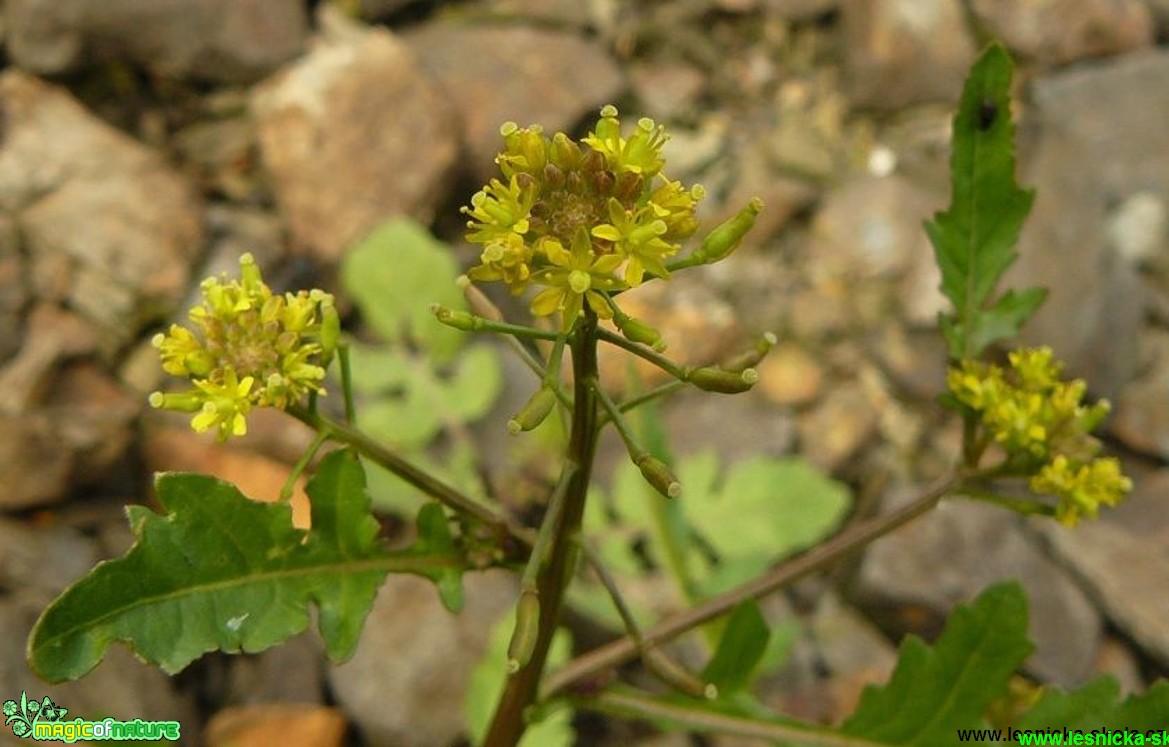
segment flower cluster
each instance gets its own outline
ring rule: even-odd
[[[240,257],[241,279],[208,278],[201,284],[203,302],[188,313],[194,330],[176,324],[153,339],[166,372],[192,381],[192,389],[175,393],[154,392],[149,398],[153,407],[195,413],[191,425],[198,433],[216,428],[219,441],[246,433],[246,416],[252,408],[268,406],[283,409],[312,393],[325,393],[322,384],[339,335],[339,320],[331,295],[318,290],[277,295],[267,287],[251,254]]]
[[[667,277],[666,261],[680,250],[680,242],[694,234],[699,225],[693,211],[704,193],[700,185],[687,188],[662,176],[665,131],[651,120],[643,117],[628,138],[623,136],[615,107],[605,106],[592,133],[577,143],[561,132],[549,139],[538,126],[523,128],[508,122],[500,129],[506,146],[496,159],[504,178],[491,180],[462,211],[469,216],[467,240],[483,245],[479,264],[467,272],[472,281],[504,281],[517,296],[531,285],[541,287],[531,300],[531,312],[543,316],[561,313],[565,330],[570,329],[586,304],[599,318],[610,319],[615,314],[610,293],[638,286],[649,276]]]
[[[1123,475],[1116,459],[1098,457],[1102,445],[1090,435],[1109,413],[1109,404],[1105,400],[1089,406],[1082,403],[1087,387],[1082,380],[1061,381],[1062,363],[1054,359],[1051,348],[1043,347],[1010,352],[1008,368],[977,361],[965,361],[950,370],[947,379],[949,391],[957,401],[976,414],[981,427],[1007,454],[1008,464],[1029,476],[1032,491],[1057,497],[1056,516],[1063,524],[1074,525],[1082,515],[1094,519],[1100,505],[1116,506],[1131,489],[1131,481]]]

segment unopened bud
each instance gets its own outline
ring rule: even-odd
[[[639,469],[645,480],[666,498],[677,498],[681,492],[681,484],[663,461],[647,453],[643,453],[634,459],[635,464]]]
[[[341,330],[339,315],[333,303],[332,298],[328,297],[320,300],[321,320],[320,342],[322,350],[322,361],[327,366],[332,359],[339,343]]]
[[[702,263],[707,264],[722,260],[736,249],[744,236],[754,225],[757,216],[763,205],[759,198],[754,198],[741,210],[735,215],[715,228],[705,239],[696,254]]]
[[[509,673],[515,674],[530,661],[538,639],[540,615],[539,598],[533,590],[523,590],[517,603],[515,625],[508,649],[507,669]]]
[[[154,409],[163,409],[181,412],[197,412],[203,408],[205,400],[197,391],[174,393],[164,393],[156,391],[149,395],[148,402]]]
[[[758,380],[758,372],[753,368],[746,368],[741,371],[729,371],[717,367],[709,366],[691,370],[687,376],[687,381],[702,390],[711,392],[732,394],[744,392],[752,388]]]
[[[557,400],[555,391],[551,385],[544,384],[537,390],[523,407],[507,424],[508,431],[513,435],[532,430],[541,424],[547,417],[555,405]]]

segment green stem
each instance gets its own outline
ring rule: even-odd
[[[597,330],[595,314],[587,310],[570,339],[573,367],[573,408],[570,440],[564,470],[571,470],[564,496],[547,562],[542,565],[537,576],[539,607],[539,631],[528,662],[508,677],[484,743],[485,747],[515,747],[526,729],[524,713],[535,701],[553,635],[558,624],[565,591],[574,570],[575,540],[579,532],[595,453],[598,429],[598,404],[591,384],[597,377]]]
[[[687,610],[671,615],[643,633],[644,644],[649,646],[666,641],[729,612],[742,602],[761,598],[862,549],[875,540],[891,532],[930,510],[961,481],[958,471],[951,470],[914,501],[891,512],[854,525],[805,553],[786,561],[765,574]],[[636,643],[626,636],[576,658],[546,678],[541,696],[550,697],[566,690],[576,683],[636,658],[638,650]]]
[[[388,470],[426,494],[438,500],[454,510],[475,517],[503,536],[511,535],[518,538],[523,533],[512,528],[509,521],[490,508],[474,500],[457,489],[436,478],[357,429],[331,420],[315,412],[299,407],[291,406],[286,410],[289,414],[330,439],[351,447],[359,453]]]

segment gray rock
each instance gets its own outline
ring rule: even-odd
[[[255,89],[252,101],[263,160],[296,247],[332,261],[386,218],[403,213],[428,223],[444,195],[457,152],[457,135],[450,109],[434,87],[420,73],[408,48],[387,31],[353,29],[332,18],[326,22],[334,26],[305,58]]]
[[[464,576],[466,599],[463,611],[455,616],[442,607],[433,584],[425,579],[403,575],[391,575],[381,589],[369,617],[358,649],[352,661],[329,671],[329,679],[339,703],[371,744],[392,744],[401,747],[429,747],[453,742],[464,729],[463,706],[469,672],[483,655],[492,626],[515,602],[516,586],[512,575],[494,571]]]
[[[442,85],[459,114],[472,169],[477,178],[484,179],[497,173],[493,161],[502,144],[498,128],[507,120],[521,125],[540,124],[546,132],[569,131],[584,117],[595,114],[600,105],[613,102],[625,86],[619,68],[600,46],[573,33],[517,26],[477,26],[453,23],[434,23],[406,35],[404,39],[417,56],[423,70]]]
[[[20,241],[15,221],[8,215],[0,214],[0,360],[6,360],[16,353],[21,344],[20,315],[30,295],[26,284],[25,261],[20,252]]]
[[[308,32],[307,10],[302,0],[153,0],[149,4],[131,0],[8,0],[6,25],[8,50],[17,66],[39,74],[57,74],[75,70],[88,63],[111,59],[127,60],[143,65],[160,75],[219,81],[250,81],[260,78],[300,52]]]
[[[952,101],[958,99],[964,79],[977,51],[964,23],[964,12],[960,0],[844,0],[841,4],[846,69],[854,105],[887,111],[913,104],[935,101]]]
[[[994,0],[972,0],[972,11],[991,36],[1000,40],[1019,56],[1042,65],[1057,65],[1083,58],[1122,53],[1151,45],[1154,40],[1154,23],[1149,7],[1141,0],[1066,0],[1056,3],[1045,0],[1016,0],[1009,2]]]
[[[92,116],[64,90],[12,69],[0,77],[0,113],[5,123],[5,136],[0,144],[0,209],[14,214],[37,297],[67,305],[95,327],[101,351],[109,355],[133,338],[142,327],[166,314],[186,291],[190,261],[196,256],[202,243],[201,204],[191,185],[154,152]]]
[[[814,20],[837,10],[842,4],[841,0],[759,0],[764,12],[791,22],[804,22]]]
[[[1101,622],[1091,602],[1062,569],[1050,560],[1023,531],[1015,516],[999,507],[959,499],[944,502],[935,510],[869,547],[857,578],[857,591],[861,608],[888,611],[893,615],[888,624],[900,628],[921,626],[935,633],[953,605],[973,598],[984,588],[1002,579],[1017,579],[1026,589],[1030,607],[1030,635],[1038,646],[1026,668],[1042,679],[1067,686],[1080,683],[1090,675],[1102,633]]]
[[[1160,123],[1169,120],[1169,97],[1148,94],[1169,89],[1169,52],[1141,52],[1104,64],[1053,75],[1037,81],[1034,88],[1035,114],[1029,129],[1036,145],[1026,158],[1021,182],[1038,190],[1036,200],[1019,245],[1020,260],[1008,276],[1005,287],[1046,286],[1051,290],[1047,303],[1024,329],[1024,339],[1033,344],[1049,344],[1068,363],[1070,373],[1085,378],[1096,393],[1112,398],[1133,375],[1136,363],[1137,334],[1143,311],[1137,263],[1124,246],[1116,247],[1108,234],[1114,211],[1135,195],[1146,194],[1164,200],[1169,191],[1169,132]]]

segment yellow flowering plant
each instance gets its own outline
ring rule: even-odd
[[[163,516],[141,506],[128,511],[136,542],[124,558],[101,564],[47,608],[29,638],[30,666],[48,681],[80,677],[97,665],[112,640],[127,640],[142,657],[174,673],[208,650],[259,651],[286,639],[316,620],[331,659],[351,657],[374,598],[388,573],[410,573],[430,579],[451,612],[462,605],[461,573],[496,566],[519,571],[519,589],[498,702],[480,740],[489,747],[514,747],[549,703],[668,722],[703,731],[750,735],[785,744],[850,745],[944,744],[958,728],[977,726],[1029,651],[1021,591],[998,588],[952,620],[957,632],[938,641],[936,658],[909,646],[888,686],[868,690],[853,715],[835,729],[774,715],[743,691],[767,647],[769,629],[754,601],[847,556],[932,509],[946,495],[974,496],[1071,525],[1121,501],[1132,483],[1091,434],[1108,414],[1107,402],[1086,403],[1086,383],[1067,379],[1050,348],[1015,349],[1005,366],[989,362],[990,346],[1010,341],[1045,297],[1041,289],[996,293],[1032,195],[1014,183],[1013,127],[1008,117],[1011,63],[1002,48],[991,46],[972,70],[954,122],[951,207],[926,225],[953,309],[938,320],[951,357],[944,401],[964,418],[963,454],[954,467],[908,505],[852,524],[805,554],[770,563],[763,574],[642,627],[581,529],[600,432],[612,425],[639,474],[669,507],[686,500],[686,489],[666,459],[644,444],[626,420],[630,411],[685,386],[722,394],[746,393],[758,381],[756,366],[777,341],[767,333],[733,358],[694,367],[666,358],[660,331],[620,307],[624,291],[729,257],[752,228],[763,205],[754,199],[686,251],[701,227],[696,212],[704,190],[666,177],[665,128],[646,118],[624,126],[610,105],[583,139],[505,123],[498,174],[462,208],[479,259],[460,280],[466,303],[432,306],[436,321],[464,332],[502,334],[536,376],[535,392],[506,424],[510,434],[532,431],[558,410],[566,417],[568,441],[538,528],[525,527],[503,505],[472,497],[356,427],[348,350],[332,296],[321,291],[274,294],[250,255],[240,258],[240,279],[210,278],[188,320],[154,337],[164,371],[184,381],[184,390],[151,393],[151,406],[191,414],[191,427],[223,441],[246,433],[249,413],[264,406],[283,410],[318,433],[292,475],[308,470],[326,441],[341,447],[316,461],[308,488],[312,528],[293,528],[289,505],[250,502],[232,485],[198,475],[161,475],[156,485]],[[599,579],[625,627],[624,636],[544,673],[579,557]],[[393,548],[380,539],[359,457],[379,465],[435,500],[418,511],[412,544]],[[598,346],[616,347],[668,373],[669,382],[620,402],[600,383]],[[717,644],[700,672],[668,655],[662,644],[725,615],[725,624],[704,629]],[[510,323],[477,284],[498,283],[525,299],[535,324]],[[618,667],[635,659],[677,696],[660,696],[611,682]],[[334,417],[317,407],[331,362],[337,361],[345,417]],[[1024,480],[1036,498],[1004,496],[999,480]],[[182,620],[180,637],[158,620]]]

